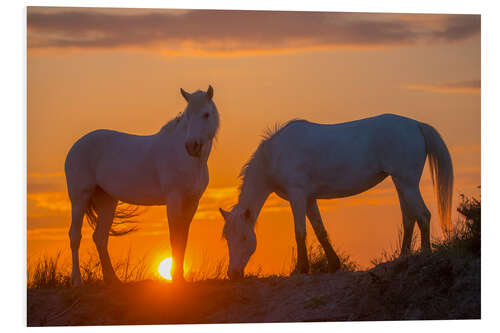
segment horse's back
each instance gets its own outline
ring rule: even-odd
[[[300,120],[290,122],[268,140],[266,151],[270,162],[268,171],[272,179],[283,187],[291,186],[310,187],[312,192],[325,192],[327,196],[346,196],[361,192],[377,184],[388,175],[405,174],[409,168],[420,174],[425,162],[425,143],[419,129],[418,122],[412,119],[390,114],[338,124],[321,124]]]
[[[146,136],[139,136],[111,130],[100,129],[89,133],[77,140],[68,152],[65,163],[65,168],[68,190],[82,191],[82,188],[89,188],[98,185],[104,188],[111,183],[113,179],[121,179],[125,180],[134,174],[138,174],[137,170],[142,170],[146,165],[151,165],[153,161],[146,161],[151,144],[151,140]],[[152,175],[152,172],[143,172],[142,175]]]
[[[293,120],[279,130],[269,139],[274,150],[289,150],[289,153],[300,152],[300,146],[309,149],[324,148],[336,154],[363,152],[375,149],[380,152],[393,151],[403,145],[406,150],[414,144],[421,148],[422,136],[418,125],[418,121],[408,118],[392,114],[384,114],[378,116],[337,124],[325,124],[315,123],[304,120]]]
[[[91,169],[91,166],[95,166],[98,160],[103,156],[107,156],[121,150],[126,147],[125,143],[130,135],[128,134],[111,130],[99,129],[86,134],[77,140],[70,149],[66,157],[65,165],[65,169],[68,174],[76,165],[81,173],[81,170],[87,168]]]
[[[409,130],[418,131],[418,126],[419,122],[413,119],[393,114],[383,114],[376,116],[347,122],[332,124],[326,124],[316,123],[301,119],[293,120],[289,122],[275,133],[276,136],[282,134],[304,136],[310,133],[315,134],[307,137],[311,139],[322,139],[321,137],[326,134],[326,136],[339,135],[359,135],[363,133],[366,135],[376,135],[385,134],[379,132],[383,131],[389,134],[396,133],[400,134]]]
[[[183,145],[178,145],[178,138],[172,135],[164,136],[161,132],[150,136],[141,136],[110,130],[96,130],[85,135],[76,142],[70,150],[66,158],[65,169],[68,189],[68,193],[78,193],[91,190],[97,186],[113,197],[130,204],[151,205],[160,205],[164,204],[167,193],[174,190],[183,191],[187,188],[191,192],[198,194],[206,188],[208,181],[208,170],[206,164],[201,165],[193,158],[188,156]]]

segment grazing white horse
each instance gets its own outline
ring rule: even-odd
[[[72,253],[72,284],[78,285],[82,284],[78,253],[81,237],[82,222],[85,214],[95,225],[93,237],[100,259],[105,282],[119,282],[112,267],[107,247],[108,237],[112,230],[113,219],[118,201],[136,205],[166,205],[173,259],[172,278],[176,280],[183,280],[183,262],[190,223],[209,180],[207,162],[219,124],[219,113],[213,101],[213,90],[210,85],[207,92],[200,91],[190,94],[181,89],[182,94],[188,104],[184,112],[161,128],[158,133],[147,136],[134,135],[108,130],[96,130],[84,136],[75,143],[68,153],[65,163],[65,170],[68,192],[72,207],[72,219],[69,234]]]
[[[338,198],[356,195],[373,187],[390,175],[395,185],[399,198],[403,219],[404,233],[401,254],[408,254],[416,220],[421,233],[421,248],[430,252],[430,213],[423,200],[419,188],[419,184],[426,158],[429,158],[432,178],[436,188],[440,218],[443,227],[449,226],[450,222],[453,179],[453,168],[448,149],[437,131],[429,125],[407,118],[390,114],[339,124],[317,124],[302,120],[294,120],[264,138],[253,155],[240,174],[243,180],[238,202],[230,212],[220,210],[225,220],[223,235],[227,241],[229,253],[228,277],[233,278],[242,276],[249,259],[257,247],[254,227],[259,213],[269,194],[273,192],[290,202],[294,218],[297,247],[297,261],[296,272],[307,273],[309,268],[305,242],[306,236],[306,214],[328,259],[329,271],[334,272],[340,267],[340,262],[330,243],[318,209],[317,199]]]

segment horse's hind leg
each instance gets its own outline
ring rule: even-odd
[[[102,268],[103,278],[106,283],[114,283],[119,282],[113,269],[108,251],[108,244],[109,232],[113,222],[113,217],[117,204],[117,200],[116,200],[100,189],[97,189],[92,198],[97,215],[97,222],[92,236],[98,252]]]
[[[328,271],[332,273],[340,268],[340,261],[329,241],[327,233],[324,226],[316,200],[309,200],[307,208],[307,216],[313,228],[317,238],[324,250],[326,256],[328,260]]]
[[[70,244],[72,255],[72,271],[71,280],[73,286],[76,287],[80,286],[82,282],[81,274],[79,264],[79,251],[80,243],[82,236],[81,230],[86,207],[88,203],[88,197],[91,195],[82,195],[82,198],[76,199],[71,200],[72,212],[72,219],[70,228],[69,232]]]
[[[404,202],[404,198],[401,190],[397,188],[397,191],[399,199],[402,216],[403,232],[403,236],[400,255],[403,256],[410,254],[415,223],[415,219],[409,217],[408,209],[406,208],[407,204]]]
[[[306,237],[306,226],[305,222],[306,214],[306,199],[301,195],[290,195],[290,202],[294,219],[295,230],[295,234],[297,246],[297,264],[294,273],[308,273],[309,269],[309,264],[307,254],[306,243],[305,245]]]
[[[421,237],[421,251],[431,252],[430,243],[430,221],[431,215],[423,200],[419,189],[418,184],[410,186],[401,183],[395,180],[396,185],[398,189],[398,194],[400,191],[400,201],[402,197],[405,204],[406,215],[409,220],[408,225],[413,224],[416,219],[420,230]],[[411,242],[411,235],[409,226],[408,229],[408,234],[405,229],[405,235],[407,237],[407,243]],[[413,229],[412,225],[411,229]]]
[[[417,215],[417,222],[420,230],[421,236],[421,250],[425,252],[431,252],[430,237],[430,224],[431,214],[424,202],[420,194],[420,191],[417,192],[418,196],[416,200],[418,202],[418,207],[420,207],[419,213]]]

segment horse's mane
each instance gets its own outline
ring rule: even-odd
[[[184,114],[183,112],[180,112],[177,116],[166,123],[160,130],[160,132],[168,133],[176,127],[182,118]]]
[[[239,173],[239,177],[241,180],[239,187],[240,192],[243,185],[247,179],[249,170],[250,169],[258,164],[266,163],[270,158],[269,154],[268,145],[271,140],[278,134],[288,126],[293,123],[299,121],[306,121],[302,119],[294,119],[282,124],[277,123],[265,129],[263,134],[261,135],[262,139],[258,147],[247,162],[243,166]]]

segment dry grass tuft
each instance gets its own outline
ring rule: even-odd
[[[44,256],[39,258],[34,265],[28,265],[27,274],[27,288],[32,289],[63,288],[67,288],[71,286],[71,269],[70,265],[62,266],[60,262],[61,255],[59,251],[55,257]],[[155,279],[154,275],[147,263],[144,257],[133,263],[130,250],[128,254],[123,258],[114,264],[115,271],[119,279],[123,282],[129,282],[140,281],[146,279]],[[86,260],[80,263],[80,269],[84,284],[89,285],[102,284],[102,273],[99,260],[93,256],[89,256]]]
[[[60,270],[60,266],[59,262],[60,258],[60,253],[59,251],[55,257],[50,257],[44,256],[39,259],[33,269],[28,268],[27,273],[28,288],[40,289],[66,287],[70,286],[71,277],[65,272]]]

